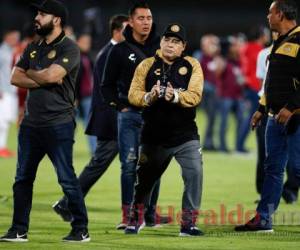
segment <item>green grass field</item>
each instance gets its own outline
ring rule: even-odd
[[[279,213],[276,217],[275,234],[237,234],[233,232],[234,223],[237,223],[237,217],[244,219],[255,207],[254,201],[258,198],[255,189],[255,163],[256,159],[254,137],[252,132],[247,144],[253,153],[247,156],[203,152],[204,162],[204,179],[203,196],[201,208],[202,212],[198,225],[206,234],[204,237],[194,238],[178,238],[179,227],[177,223],[159,228],[145,228],[139,235],[125,236],[122,231],[115,230],[115,226],[120,220],[120,170],[118,158],[115,160],[105,175],[93,188],[86,199],[89,216],[89,229],[92,241],[86,244],[78,244],[62,243],[60,239],[69,232],[70,226],[61,220],[53,211],[51,205],[63,194],[57,182],[55,173],[50,161],[46,157],[40,165],[34,188],[34,194],[29,236],[29,242],[24,244],[0,243],[0,249],[103,249],[257,249],[299,249],[300,241],[300,204],[287,205],[282,202],[279,208]],[[11,223],[12,209],[12,186],[14,179],[16,159],[0,159],[0,234],[5,233]],[[166,213],[168,206],[172,206],[176,214],[180,211],[182,191],[183,187],[178,164],[174,161],[163,176],[159,202],[162,211]],[[78,126],[74,151],[74,165],[78,174],[88,161],[89,157],[86,140],[83,134],[82,128]],[[11,130],[8,145],[16,151],[16,127]],[[199,115],[198,120],[201,135],[203,135],[204,125],[203,115]],[[228,136],[232,148],[235,128],[232,128]],[[226,216],[221,216],[226,207]],[[238,207],[242,208],[237,211]]]

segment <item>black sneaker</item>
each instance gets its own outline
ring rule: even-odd
[[[87,229],[72,229],[68,236],[64,237],[63,240],[65,242],[89,242],[91,240]]]
[[[125,228],[124,233],[127,234],[138,234],[140,230],[141,230],[145,227],[145,223],[143,222],[142,224],[136,223],[131,223]]]
[[[19,231],[14,229],[9,229],[7,233],[4,236],[0,237],[0,241],[11,242],[28,242],[27,236],[27,232],[23,231]]]
[[[73,217],[69,209],[68,208],[63,206],[60,202],[61,201],[57,201],[52,207],[55,212],[59,215],[60,215],[63,220],[67,222],[71,222],[73,219]]]
[[[261,220],[257,217],[255,217],[253,218],[245,224],[243,225],[239,225],[234,228],[235,231],[240,232],[256,232],[269,233],[273,233],[273,231],[272,226],[268,225],[265,224],[267,223],[263,220]]]
[[[189,225],[191,226],[181,226],[181,227],[179,235],[181,237],[197,236],[201,236],[205,234],[204,233],[194,225]]]

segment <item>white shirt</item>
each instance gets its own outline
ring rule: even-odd
[[[256,76],[258,79],[262,80],[262,86],[259,92],[258,93],[259,96],[262,96],[264,92],[264,88],[265,80],[267,72],[269,62],[268,62],[267,58],[271,51],[271,47],[267,47],[259,52],[257,59]]]
[[[118,42],[113,39],[111,39],[110,42],[114,45],[116,45]]]
[[[10,46],[3,42],[0,46],[0,92],[16,93],[16,87],[12,85],[11,84],[11,74],[12,70],[13,54],[13,50]]]

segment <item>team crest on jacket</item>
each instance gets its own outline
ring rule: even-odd
[[[30,57],[31,59],[35,58],[37,51],[33,50],[35,51],[33,51],[30,53]]]
[[[287,53],[291,52],[292,48],[290,45],[285,45],[283,48],[283,50]]]
[[[51,50],[48,54],[47,56],[49,59],[53,59],[56,55],[56,51],[55,50]]]
[[[287,44],[287,46],[286,44],[283,48],[284,52],[288,53],[291,52],[292,48],[291,46]]]
[[[180,31],[180,27],[177,25],[172,25],[170,29],[171,29],[172,32],[176,32],[176,33]]]
[[[185,67],[180,67],[178,71],[180,75],[186,75],[188,71],[187,67],[183,66]]]
[[[161,74],[161,69],[159,68],[155,70],[154,73],[155,75],[160,76]]]
[[[130,60],[134,62],[135,64],[136,59],[137,59],[135,54],[133,53],[131,53],[128,58]]]

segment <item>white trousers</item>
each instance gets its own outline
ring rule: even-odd
[[[15,122],[17,117],[18,101],[17,95],[13,93],[9,93],[3,92],[1,93],[0,104],[0,149],[6,147],[9,129],[9,126],[11,122]]]

